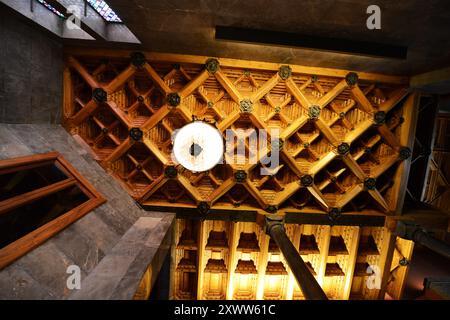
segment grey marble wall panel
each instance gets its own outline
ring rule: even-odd
[[[0,123],[61,123],[63,57],[62,44],[60,40],[30,23],[11,14],[6,10],[0,10]]]
[[[60,125],[42,124],[0,124],[0,159],[4,159],[52,151],[58,151],[107,199],[106,203],[91,212],[43,244],[4,269],[0,271],[0,299],[67,299],[73,292],[66,287],[67,266],[74,264],[80,267],[82,274],[82,279],[86,280],[97,267],[111,252],[124,235],[136,222],[141,217],[152,217],[167,224],[166,219],[173,220],[173,214],[158,212],[149,212],[140,208],[115,179],[108,175],[88,153]],[[160,260],[157,247],[147,246],[149,251],[141,257],[141,266],[151,264],[154,255],[156,262]],[[161,243],[161,226],[153,228],[152,234],[144,234],[141,242],[155,241]],[[141,274],[132,274],[127,268],[124,272],[124,277],[138,279]],[[123,282],[119,288],[130,288]],[[110,268],[115,268],[116,264],[111,264]],[[100,278],[104,277],[99,273]]]

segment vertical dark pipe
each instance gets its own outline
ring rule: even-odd
[[[411,240],[422,245],[439,254],[447,258],[450,258],[450,246],[446,243],[436,239],[429,234],[417,224],[413,222],[407,221],[398,221],[395,231],[395,235],[402,238],[407,240]],[[434,211],[438,212],[437,210]]]
[[[286,234],[284,227],[281,223],[269,223],[267,226],[267,232],[276,243],[281,251],[297,281],[304,295],[307,300],[328,300],[326,295],[312,274],[296,249]]]
[[[433,251],[449,259],[450,259],[450,246],[447,244],[434,238],[427,233],[421,230],[417,230],[414,234],[412,239],[415,243],[419,243]]]

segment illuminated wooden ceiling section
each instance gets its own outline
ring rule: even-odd
[[[260,213],[329,213],[331,218],[353,212],[373,213],[381,215],[396,213],[402,198],[399,191],[404,180],[402,160],[410,156],[409,136],[413,122],[416,94],[408,94],[406,78],[337,70],[205,57],[147,53],[134,55],[130,52],[74,49],[68,52],[64,80],[65,86],[64,125],[72,134],[77,135],[88,145],[101,165],[118,179],[134,198],[143,205],[160,208],[198,208],[200,213],[211,212],[215,209],[236,210],[248,210]],[[171,133],[197,118],[213,123],[220,131],[243,129],[279,129],[281,138],[280,165],[271,175],[260,176],[261,162],[250,164],[247,157],[243,166],[231,163],[220,164],[208,172],[194,173],[174,165],[171,159]],[[268,154],[269,150],[264,150],[258,154],[258,161]]]
[[[258,224],[251,222],[231,222],[216,220],[197,221],[189,219],[177,219],[175,235],[176,245],[173,249],[172,289],[174,299],[203,299],[207,300],[222,299],[236,300],[271,299],[277,300],[284,299],[305,299],[281,252],[276,245]],[[383,299],[386,292],[396,299],[400,299],[412,253],[413,242],[401,239],[395,239],[386,227],[372,227],[286,224],[287,234],[329,299]]]
[[[387,289],[393,297],[400,297],[407,270],[400,260],[408,261],[412,253],[412,243],[395,238],[384,225],[384,216],[401,214],[406,179],[409,167],[418,95],[408,91],[406,78],[340,70],[196,56],[71,48],[66,51],[66,67],[64,73],[64,127],[87,146],[101,165],[120,182],[133,198],[148,208],[182,212],[198,219],[177,219],[173,252],[173,289],[175,299],[303,299],[302,295],[281,253],[255,220],[242,221],[243,212],[253,212],[259,217],[268,214],[311,217],[318,214],[325,218],[325,223],[303,221],[302,225],[286,224],[287,233],[330,299],[382,299]],[[192,173],[171,161],[172,133],[194,119],[202,119],[214,125],[223,133],[228,129],[280,129],[280,166],[270,175],[260,176],[261,160],[269,151],[260,152],[257,164],[249,163],[249,149],[243,165],[232,163],[219,164],[207,173]],[[380,286],[370,289],[367,284],[369,264],[380,274]],[[232,220],[203,220],[224,212],[231,213]],[[373,216],[383,217],[381,223],[370,223]],[[345,222],[359,215],[364,220]]]

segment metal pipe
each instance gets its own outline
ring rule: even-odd
[[[400,237],[409,240],[411,240],[422,245],[439,254],[447,258],[450,258],[450,246],[446,243],[436,239],[429,234],[423,229],[418,225],[413,222],[399,221],[396,227],[395,234]]]
[[[312,274],[296,249],[288,237],[281,222],[275,221],[267,222],[267,232],[276,243],[285,258],[301,289],[304,295],[307,300],[328,300],[326,295]]]
[[[450,258],[450,246],[444,242],[441,241],[434,238],[427,233],[420,229],[413,233],[413,241],[420,244],[441,255],[447,258]]]

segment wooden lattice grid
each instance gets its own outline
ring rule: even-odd
[[[120,181],[133,197],[143,205],[170,208],[178,207],[197,208],[203,213],[215,209],[240,210],[255,210],[259,212],[329,212],[337,214],[359,211],[386,214],[398,213],[402,202],[401,187],[405,180],[402,160],[409,157],[417,94],[410,94],[403,78],[335,70],[210,58],[146,53],[96,52],[81,49],[69,51],[64,75],[65,83],[64,125],[72,134],[80,136],[90,147],[99,163]],[[232,163],[220,164],[208,172],[194,173],[174,164],[171,159],[172,133],[195,119],[201,119],[212,124],[225,134],[225,130],[278,128],[281,132],[280,166],[269,175],[260,175],[261,163],[239,165]],[[259,161],[270,152],[270,147],[259,152]],[[245,179],[236,179],[242,171]]]

